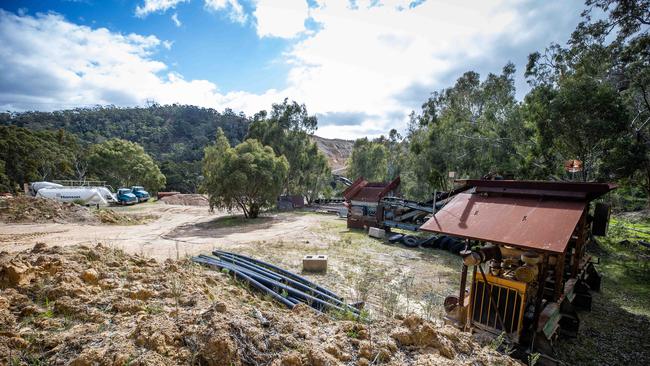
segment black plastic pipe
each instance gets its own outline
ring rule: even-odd
[[[324,294],[320,294],[328,297],[328,299],[323,299],[313,296],[313,288],[307,286],[293,281],[305,288],[309,290],[312,294],[307,293],[289,286],[288,285],[265,276],[266,275],[258,273],[239,267],[232,263],[221,261],[220,259],[203,256],[203,258],[217,266],[230,270],[242,272],[247,275],[257,280],[285,290],[292,293],[299,298],[303,298],[307,302],[315,302],[327,306],[333,307],[342,311],[350,311],[358,315],[359,310],[349,305],[342,302],[336,298],[332,298]],[[334,303],[330,302],[330,298]]]
[[[219,250],[215,250],[212,254],[219,256],[225,255],[232,256],[240,258],[245,261],[274,270],[278,273],[314,288],[318,289],[318,290],[342,301],[343,299],[334,293],[326,289],[319,286],[305,278],[276,266],[262,261],[238,254],[223,251]]]
[[[233,272],[237,277],[244,279],[247,283],[256,288],[270,295],[275,299],[291,309],[297,304],[289,300],[267,287],[256,280],[245,274],[240,271],[234,270],[227,268],[228,270]],[[200,258],[195,257],[191,259],[195,262],[204,264],[220,268],[225,268],[216,263],[211,263],[210,261],[204,260]]]
[[[274,273],[259,267],[256,267],[265,272],[251,270],[260,274],[261,275],[266,276],[279,282],[284,283],[288,285],[292,285],[303,291],[308,294],[321,299],[328,302],[333,302],[338,305],[344,307],[348,307],[349,305],[340,300],[338,297],[333,297],[314,288],[294,280]],[[220,260],[230,264],[229,259],[209,257],[202,255],[199,257],[208,258],[214,260]],[[237,266],[241,266],[238,264],[233,262],[231,263]],[[358,312],[358,309],[352,308],[356,312]],[[248,269],[246,266],[243,267]],[[267,273],[272,275],[267,275]]]

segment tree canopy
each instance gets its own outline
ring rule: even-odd
[[[93,145],[89,150],[88,163],[89,174],[104,180],[115,189],[125,186],[141,185],[151,192],[156,192],[160,189],[165,186],[165,177],[151,157],[144,151],[143,147],[136,143],[120,139],[111,139],[102,143]]]
[[[284,156],[277,156],[271,147],[262,145],[259,141],[250,138],[232,149],[222,130],[219,130],[214,144],[206,147],[203,160],[203,171],[204,179],[201,186],[201,191],[209,195],[210,209],[217,207],[230,210],[236,207],[241,209],[247,218],[254,218],[258,216],[261,209],[269,207],[274,204],[283,187],[289,167],[287,160]]]
[[[286,99],[280,104],[273,104],[270,114],[265,111],[260,112],[254,116],[247,137],[258,140],[264,145],[272,147],[276,154],[285,156],[289,164],[289,170],[283,185],[283,190],[288,194],[296,194],[305,196],[310,200],[314,199],[331,179],[331,173],[327,163],[327,158],[318,150],[317,145],[309,138],[317,129],[317,117],[309,115],[305,105]]]

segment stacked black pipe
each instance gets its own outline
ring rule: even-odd
[[[213,256],[201,255],[191,258],[194,262],[222,270],[226,270],[230,274],[237,279],[246,282],[252,287],[272,297],[289,308],[293,308],[299,303],[304,303],[321,312],[333,311],[348,312],[358,316],[360,310],[345,303],[344,299],[332,292],[310,281],[303,277],[268,263],[242,255],[223,251],[215,250]]]

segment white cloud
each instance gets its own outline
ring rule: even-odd
[[[271,0],[257,0],[254,15],[257,20],[257,33],[259,37],[270,37],[293,38],[305,30],[305,21],[309,15],[309,9],[306,0],[285,0],[281,1]]]
[[[291,66],[286,93],[306,104],[312,113],[345,112],[364,112],[369,117],[353,126],[342,126],[339,120],[336,126],[328,126],[327,118],[321,119],[319,134],[331,137],[338,135],[346,136],[385,133],[392,128],[404,129],[410,110],[419,108],[431,92],[450,85],[463,72],[471,69],[484,73],[488,71],[497,72],[509,60],[524,62],[528,53],[544,47],[552,40],[562,41],[556,37],[567,37],[582,6],[577,1],[565,2],[558,0],[541,3],[512,0],[490,1],[428,1],[410,9],[411,1],[383,1],[376,5],[374,0],[358,1],[354,9],[344,2],[323,0],[316,9],[310,9],[310,18],[319,25],[319,29],[311,35],[298,40],[287,56]],[[415,88],[420,89],[416,95],[410,95]],[[303,21],[302,16],[296,15],[294,19]]]
[[[136,16],[140,17],[144,17],[151,13],[156,12],[164,12],[170,9],[174,8],[180,3],[186,2],[190,0],[145,0],[143,5],[137,6],[135,12]]]
[[[381,6],[374,6],[374,0],[360,0],[353,9],[347,2],[322,0],[316,8],[307,9],[301,4],[289,8],[287,1],[279,1],[291,11],[268,12],[269,4],[260,0],[256,5],[257,32],[260,37],[296,37],[282,58],[289,66],[286,88],[255,94],[246,91],[220,92],[216,84],[207,80],[187,80],[155,58],[158,49],[172,45],[153,36],[115,33],[103,28],[95,29],[70,23],[57,14],[20,16],[0,10],[0,103],[0,109],[22,110],[27,108],[52,109],[98,104],[141,105],[149,98],[161,103],[186,103],[222,109],[226,107],[252,114],[286,97],[305,103],[311,113],[322,115],[318,134],[322,136],[350,138],[385,133],[392,128],[403,129],[410,110],[419,108],[431,92],[448,86],[465,70],[497,72],[509,60],[515,61],[521,70],[529,53],[544,48],[550,41],[563,42],[575,26],[582,6],[579,0],[537,2],[525,0],[477,1],[427,1],[411,9],[409,1],[384,1]],[[246,15],[240,3],[233,0],[211,0],[206,2],[212,10]],[[305,20],[318,26],[305,31]]]
[[[171,44],[152,36],[114,33],[104,28],[95,29],[70,23],[58,14],[38,14],[34,17],[16,15],[0,9],[0,66],[0,70],[8,70],[0,73],[0,110],[24,110],[28,109],[51,110],[80,107],[98,104],[113,104],[123,106],[143,105],[146,100],[154,100],[161,104],[174,103],[192,104],[222,109],[228,107],[252,113],[266,108],[279,97],[273,90],[261,95],[252,95],[244,92],[221,94],[215,84],[206,80],[185,80],[181,75],[167,70],[167,65],[152,58],[159,47],[171,47]]]
[[[178,17],[178,13],[174,13],[171,17],[171,19],[176,26],[179,27],[182,25],[182,22],[180,21]]]
[[[231,21],[236,22],[243,24],[247,21],[247,16],[242,5],[236,0],[205,0],[205,7],[210,10],[217,11],[221,11],[225,10],[228,12],[228,16]]]

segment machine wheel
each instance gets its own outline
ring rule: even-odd
[[[418,247],[418,241],[416,237],[409,235],[405,236],[404,236],[402,240],[403,244],[408,247]]]
[[[453,243],[454,243],[454,239],[451,239],[453,238],[447,236],[441,241],[440,245],[440,249],[444,250],[448,250]]]
[[[433,244],[437,237],[433,236],[432,237],[426,238],[422,240],[419,242],[419,246],[427,248],[429,248],[433,247]]]
[[[440,248],[442,240],[443,240],[447,237],[443,236],[439,236],[433,241],[432,246],[432,248]]]
[[[455,241],[450,247],[449,251],[454,254],[458,255],[464,248],[465,247],[464,243],[463,243],[459,241]]]

